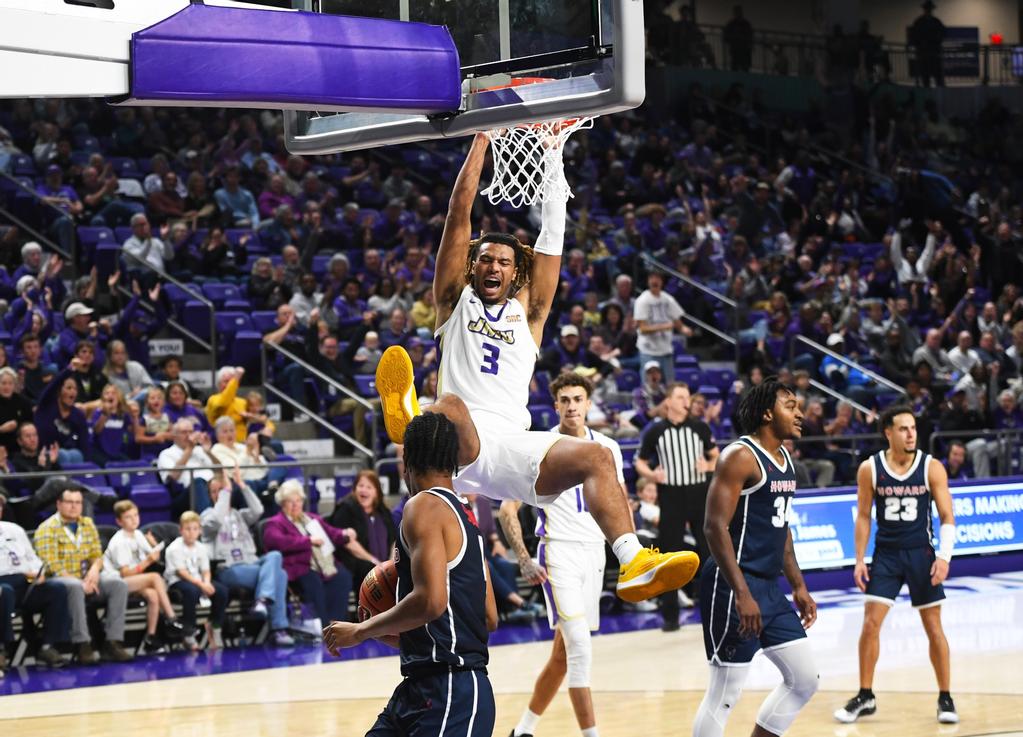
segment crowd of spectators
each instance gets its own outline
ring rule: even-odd
[[[245,369],[223,366],[208,398],[183,379],[181,357],[151,361],[147,344],[176,312],[166,279],[237,284],[251,314],[273,313],[262,336],[368,400],[368,405],[320,384],[311,394],[302,369],[276,353],[269,376],[315,412],[315,403],[359,441],[372,446],[370,414],[377,409],[367,383],[384,348],[403,344],[412,358],[424,405],[436,396],[438,348],[434,342],[433,263],[462,141],[307,159],[286,154],[279,114],[211,110],[113,108],[87,100],[12,101],[0,107],[0,167],[29,180],[45,200],[46,230],[65,256],[43,248],[13,226],[0,226],[0,463],[5,472],[61,471],[81,464],[135,461],[156,466],[186,547],[197,545],[189,512],[197,513],[204,541],[233,518],[239,545],[212,556],[229,562],[209,581],[201,567],[167,582],[188,599],[220,596],[215,580],[250,588],[285,645],[281,587],[300,589],[322,616],[336,611],[337,595],[388,552],[395,535],[378,483],[364,476],[328,522],[306,514],[278,469],[259,469],[281,452],[261,394],[244,392]],[[935,106],[899,106],[890,92],[854,97],[853,114],[844,121],[815,106],[804,114],[774,112],[738,84],[714,96],[694,84],[670,117],[637,112],[602,118],[566,144],[566,171],[574,190],[561,284],[547,329],[530,402],[549,405],[545,384],[557,371],[579,371],[598,384],[590,425],[626,440],[661,416],[665,385],[696,370],[699,385],[710,383],[694,358],[738,361],[737,371],[693,394],[692,412],[724,440],[732,434],[729,414],[738,391],[775,371],[797,387],[804,404],[806,441],[793,448],[809,478],[819,486],[852,481],[858,450],[845,438],[871,432],[875,411],[900,397],[914,405],[926,449],[930,432],[952,431],[939,446],[954,477],[987,476],[1004,467],[1019,444],[1011,435],[980,437],[975,430],[1023,430],[1019,400],[1023,371],[1023,250],[1018,157],[1021,121],[993,102],[968,125],[943,117]],[[66,527],[113,502],[88,484],[52,477],[3,481],[2,496],[31,496],[34,514],[58,508],[48,524]],[[532,243],[538,215],[481,202],[473,214],[479,230],[505,231]],[[244,536],[260,517],[273,517],[280,542],[298,529],[309,549],[264,551]],[[120,240],[120,257],[113,265],[100,262],[90,229],[110,229]],[[77,577],[115,602],[121,597],[116,577],[79,566]],[[728,348],[708,326],[735,336],[738,350]],[[115,617],[106,641],[122,639]]]

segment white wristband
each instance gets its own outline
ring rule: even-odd
[[[939,546],[936,557],[949,562],[952,558],[956,535],[956,526],[953,524],[941,524],[939,531]]]
[[[541,208],[541,217],[542,225],[540,233],[534,246],[534,252],[554,256],[561,256],[563,252],[567,215],[567,205],[565,201],[556,200],[548,202],[543,202]]]

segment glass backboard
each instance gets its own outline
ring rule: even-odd
[[[458,50],[463,79],[460,109],[437,115],[285,111],[285,125],[288,147],[294,153],[315,154],[395,144],[428,139],[460,136],[509,124],[615,112],[639,106],[645,97],[643,0],[326,0],[306,0],[310,9],[328,13],[414,21],[447,26]],[[544,77],[543,83],[507,88],[513,77]]]

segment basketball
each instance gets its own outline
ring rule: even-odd
[[[397,573],[393,560],[388,560],[379,564],[367,574],[360,587],[358,612],[358,620],[362,622],[375,615],[388,610],[394,606],[397,581]]]

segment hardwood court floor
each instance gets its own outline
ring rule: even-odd
[[[953,691],[963,722],[958,725],[938,725],[934,718],[936,691],[918,615],[901,602],[889,616],[882,637],[882,654],[874,689],[879,695],[879,713],[854,725],[839,725],[830,716],[856,689],[856,644],[863,610],[858,605],[826,607],[810,635],[821,672],[821,689],[788,732],[793,737],[840,737],[1023,736],[1023,576],[1016,574],[1014,586],[996,586],[988,579],[976,579],[973,594],[951,597],[942,612],[953,653]],[[124,731],[143,732],[149,737],[283,737],[354,737],[363,735],[398,680],[396,658],[390,657],[234,673],[0,697],[0,734],[16,737],[104,737]],[[602,736],[688,735],[707,677],[699,627],[684,627],[679,633],[663,634],[657,629],[595,638],[593,691]],[[507,735],[528,699],[534,677],[549,650],[548,642],[493,647],[491,674],[497,698],[496,736]],[[726,732],[729,737],[748,735],[761,699],[779,680],[771,664],[759,656]],[[578,734],[566,695],[558,697],[541,723],[537,737]]]

